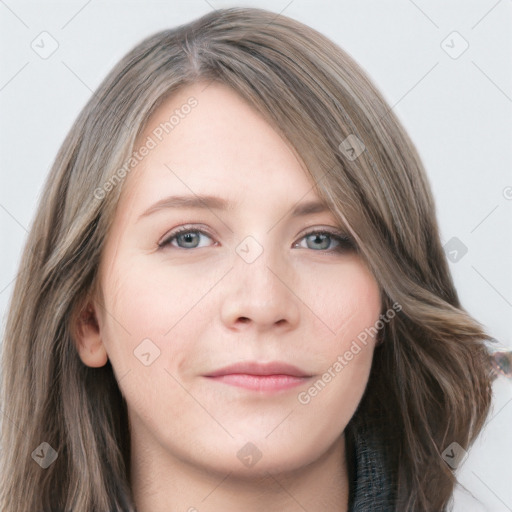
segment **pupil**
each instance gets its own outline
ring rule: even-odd
[[[327,239],[328,235],[321,234],[317,234],[315,235],[314,236],[314,244],[322,245]]]
[[[182,235],[182,239],[186,245],[187,244],[193,243],[194,233],[186,233]]]

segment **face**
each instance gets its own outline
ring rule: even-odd
[[[345,235],[341,224],[328,209],[293,212],[307,203],[320,202],[311,180],[287,144],[249,105],[223,84],[188,86],[162,104],[150,119],[135,148],[154,145],[128,175],[99,266],[103,306],[95,308],[98,324],[97,339],[84,337],[81,358],[91,366],[101,366],[109,358],[128,406],[132,443],[164,463],[178,460],[219,473],[234,472],[243,475],[301,468],[344,441],[343,431],[361,399],[369,376],[375,340],[369,335],[363,344],[357,337],[377,322],[381,309],[379,286]],[[168,134],[162,129],[178,108],[180,114]],[[192,96],[197,101],[191,109],[184,107]],[[196,202],[199,195],[217,198]]]

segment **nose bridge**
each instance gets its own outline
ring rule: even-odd
[[[247,236],[235,249],[236,253],[233,264],[233,271],[226,294],[223,298],[222,311],[224,322],[231,324],[241,321],[246,324],[249,320],[260,327],[267,327],[279,323],[295,324],[298,320],[299,313],[297,300],[287,284],[291,277],[290,270],[286,265],[285,255],[281,254],[277,247],[271,248],[268,242],[264,247],[262,242],[251,236]]]
[[[254,293],[262,293],[270,298],[270,294],[278,292],[280,287],[285,286],[282,282],[284,277],[279,276],[278,268],[283,268],[282,261],[280,258],[284,258],[276,249],[271,247],[268,236],[265,240],[257,240],[254,236],[249,235],[236,247],[235,270],[238,279],[242,279],[245,284],[244,287],[248,293],[250,287]]]

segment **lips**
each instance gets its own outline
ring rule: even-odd
[[[289,376],[301,378],[306,378],[311,377],[311,375],[297,367],[286,363],[280,362],[261,363],[257,362],[240,362],[220,369],[206,375],[208,377],[216,377],[234,374],[241,374],[259,376],[269,376],[274,375]]]
[[[263,363],[255,362],[242,362],[219,369],[205,376],[212,381],[253,391],[268,393],[283,391],[298,386],[313,376],[297,367],[286,363],[278,362]]]

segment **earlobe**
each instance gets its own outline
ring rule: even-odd
[[[90,367],[102,367],[108,362],[108,355],[104,346],[96,313],[92,304],[90,302],[77,316],[73,327],[76,348],[81,359],[84,364]]]

